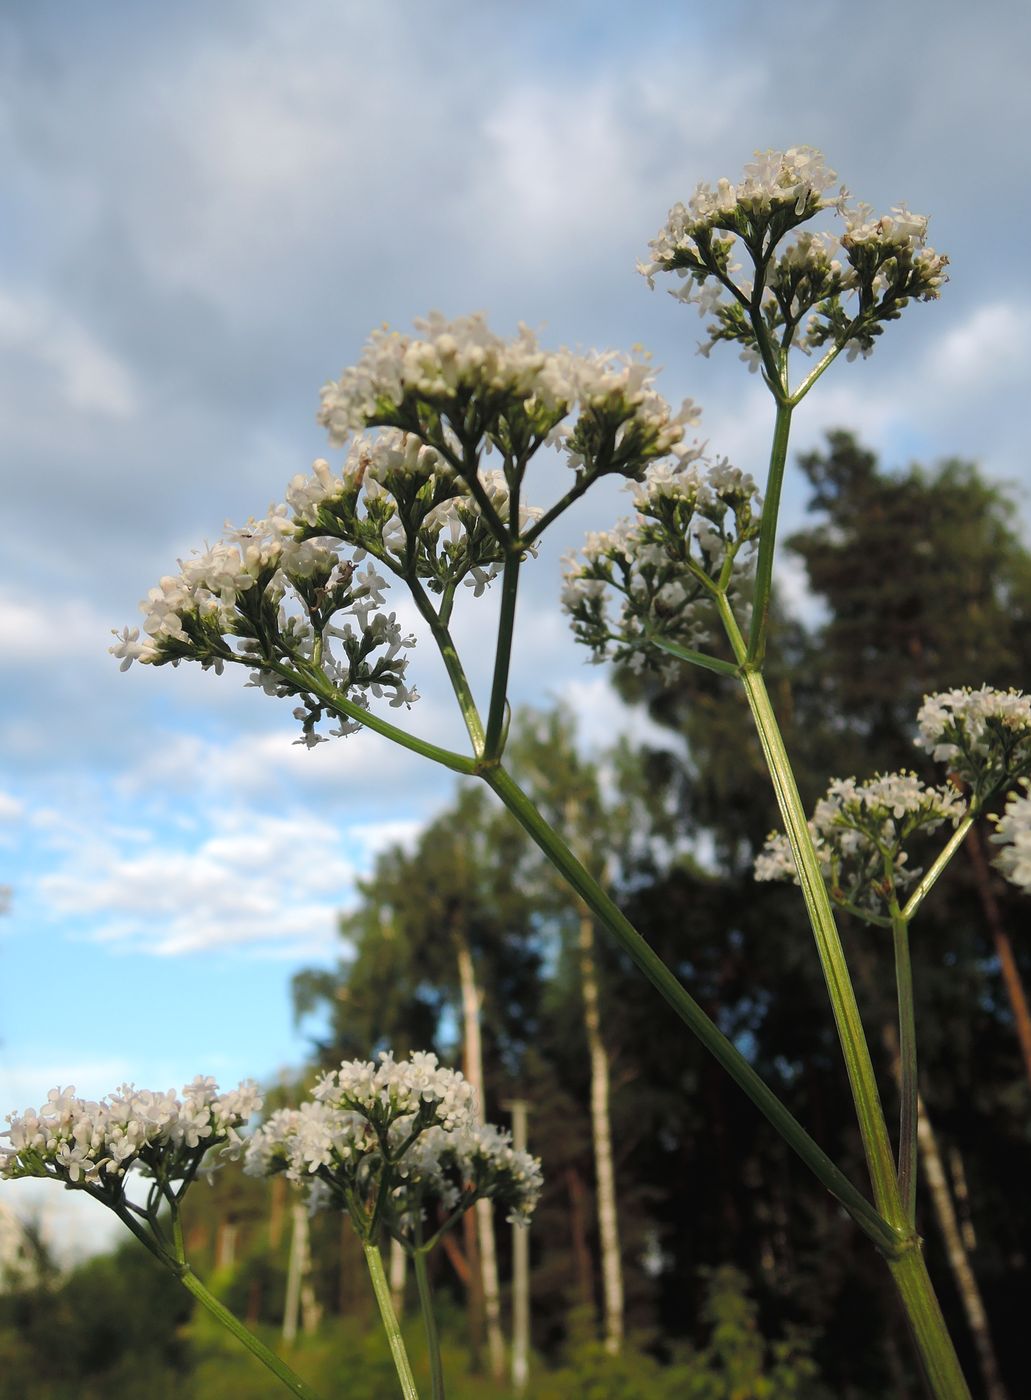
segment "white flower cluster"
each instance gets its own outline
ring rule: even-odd
[[[432,1053],[418,1053],[399,1063],[386,1053],[377,1062],[348,1061],[318,1082],[311,1098],[297,1109],[278,1110],[248,1143],[245,1168],[251,1175],[268,1175],[282,1170],[295,1183],[308,1187],[312,1205],[364,1211],[359,1228],[375,1217],[405,1242],[412,1245],[425,1216],[435,1209],[454,1219],[482,1196],[496,1201],[508,1210],[510,1218],[527,1224],[541,1190],[540,1163],[526,1153],[514,1152],[508,1133],[476,1121],[476,1093],[459,1072],[440,1067]]]
[[[335,1108],[360,1113],[375,1125],[385,1128],[401,1117],[415,1115],[448,1130],[476,1121],[477,1112],[476,1091],[459,1071],[440,1066],[433,1052],[416,1052],[407,1060],[397,1062],[389,1052],[382,1052],[378,1062],[356,1060],[342,1063],[340,1068],[324,1075],[313,1090],[313,1099]]]
[[[886,321],[895,319],[910,299],[936,299],[944,282],[947,259],[926,246],[927,218],[898,205],[889,215],[876,216],[865,203],[850,207],[844,187],[828,195],[837,178],[818,151],[806,146],[757,154],[738,185],[722,178],[715,188],[701,183],[687,205],[677,203],[651,246],[652,257],[638,266],[652,286],[658,272],[675,272],[684,282],[674,296],[697,304],[700,315],[713,317],[704,353],[720,340],[738,342],[753,369],[760,363],[759,338],[750,310],[755,278],[735,279],[741,265],[732,259],[743,254],[763,281],[759,308],[766,334],[784,346],[796,345],[806,352],[830,342],[854,355],[869,354]],[[781,241],[794,229],[830,207],[843,217],[846,225],[841,237],[806,231],[784,246]],[[856,299],[848,311],[842,302],[847,295]]]
[[[177,1097],[173,1091],[153,1092],[125,1085],[98,1102],[76,1097],[74,1088],[53,1088],[41,1108],[7,1116],[10,1148],[0,1148],[0,1178],[51,1177],[73,1185],[98,1188],[98,1194],[110,1195],[114,1183],[133,1167],[167,1182],[192,1176],[207,1150],[221,1144],[226,1155],[238,1155],[244,1146],[238,1130],[261,1107],[262,1099],[253,1081],[243,1081],[236,1089],[220,1094],[214,1078],[197,1076]]]
[[[302,744],[314,745],[325,737],[314,730],[323,713],[296,669],[315,662],[332,685],[364,709],[372,697],[388,696],[391,706],[411,705],[419,696],[404,680],[408,662],[401,652],[415,645],[415,637],[403,635],[394,613],[382,612],[386,582],[370,564],[360,571],[361,552],[345,560],[335,539],[306,537],[290,517],[286,505],[271,506],[267,517],[227,531],[224,540],[180,563],[180,573],[164,577],[139,605],[144,616],[143,629],[122,629],[110,650],[126,669],[134,660],[154,665],[194,660],[221,673],[227,661],[252,668],[251,683],[271,695],[301,695]],[[360,726],[344,721],[336,733],[347,733]]]
[[[335,446],[345,443],[351,432],[382,422],[405,428],[416,424],[396,420],[419,404],[456,405],[493,399],[498,406],[521,405],[530,424],[546,435],[567,413],[576,395],[566,352],[545,352],[530,329],[522,325],[516,338],[509,342],[490,331],[481,313],[449,321],[436,311],[415,322],[416,336],[384,328],[373,332],[357,365],[323,387],[320,419]]]
[[[653,464],[642,482],[631,487],[637,516],[620,522],[611,531],[589,534],[581,556],[568,559],[562,600],[577,638],[591,649],[595,663],[610,657],[639,671],[646,666],[666,667],[667,654],[654,646],[656,637],[693,649],[706,639],[710,619],[707,604],[716,589],[731,585],[740,552],[754,543],[759,531],[759,498],[754,480],[724,460],[708,461],[697,448],[680,461]],[[618,616],[611,613],[609,604],[614,594],[618,599]]]
[[[995,861],[997,867],[1007,879],[1027,892],[1031,894],[1031,781],[1024,777],[1022,784],[1025,790],[1023,794],[1012,792],[1008,795],[1005,810],[1001,817],[996,818],[996,831],[990,839],[1002,847]]]
[[[384,329],[373,333],[358,364],[323,388],[320,418],[337,446],[346,442],[351,433],[375,426],[390,426],[409,432],[434,448],[461,474],[475,473],[480,448],[500,450],[507,470],[521,472],[529,458],[545,442],[564,444],[572,467],[593,477],[611,473],[639,476],[646,462],[676,449],[696,411],[689,401],[676,414],[653,387],[654,372],[647,363],[610,353],[577,354],[568,350],[545,351],[525,325],[511,342],[491,332],[480,314],[449,320],[434,312],[416,323],[416,336]],[[580,412],[571,424],[564,422],[579,403]]]
[[[983,797],[1004,785],[1031,773],[1031,697],[1015,690],[1003,691],[984,686],[977,690],[966,687],[925,696],[917,717],[919,735],[915,742]]]
[[[431,589],[440,593],[463,580],[479,596],[503,565],[504,550],[481,507],[480,500],[441,454],[421,442],[415,435],[388,428],[376,435],[362,434],[352,440],[344,466],[338,476],[324,459],[315,461],[312,476],[297,475],[291,480],[286,500],[302,537],[338,539],[370,554],[400,576],[414,575],[427,581]],[[502,470],[480,472],[479,489],[494,514],[520,536],[542,516],[540,509],[520,504],[518,520],[511,520],[509,487]]]
[[[817,803],[809,828],[823,874],[833,898],[858,910],[880,913],[919,872],[908,868],[905,843],[916,831],[933,832],[945,822],[958,823],[965,813],[965,804],[955,789],[948,785],[936,789],[925,785],[911,772],[878,775],[861,785],[854,778],[833,780],[825,797]],[[773,832],[755,861],[755,878],[760,881],[797,880],[797,868],[786,834]]]

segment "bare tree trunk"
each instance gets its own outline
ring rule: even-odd
[[[953,1279],[965,1313],[977,1354],[987,1400],[1009,1400],[1000,1376],[987,1316],[977,1281],[970,1263],[947,1183],[941,1152],[922,1096],[918,1094],[918,1123],[917,1128],[919,1160],[931,1198],[937,1224],[941,1233]],[[893,1075],[898,1083],[901,1079],[900,1055],[898,1033],[894,1024],[888,1023],[883,1030],[883,1040],[889,1055]]]
[[[966,844],[986,922],[991,933],[1000,965],[1003,981],[1013,1014],[1016,1033],[1020,1044],[1026,1075],[1031,1083],[1031,1017],[1026,996],[1009,937],[1005,929],[992,884],[992,877],[977,828],[972,826],[967,835]]]
[[[501,1320],[501,1308],[493,1209],[489,1200],[479,1199],[475,1206],[482,1277],[484,1311],[490,1373],[499,1383],[505,1375],[505,1348]],[[454,932],[461,993],[466,1078],[476,1087],[482,1117],[484,1105],[484,1080],[480,1018],[482,997],[476,981],[471,951],[462,931],[455,927]]]
[[[303,1282],[310,1264],[307,1213],[304,1205],[298,1201],[291,1207],[292,1231],[282,1329],[283,1341],[291,1345],[297,1337]]]
[[[513,1388],[517,1395],[525,1394],[529,1380],[530,1321],[529,1232],[525,1225],[514,1224],[512,1242],[513,1273],[512,1282],[512,1361],[511,1376]],[[524,1099],[511,1102],[513,1147],[516,1152],[525,1152],[527,1147],[527,1124],[528,1104]]]
[[[392,1303],[395,1312],[400,1320],[403,1313],[407,1268],[407,1256],[403,1247],[398,1240],[392,1237],[390,1241],[389,1272],[389,1283]]]
[[[467,1292],[467,1311],[469,1336],[470,1370],[475,1373],[480,1371],[482,1364],[484,1321],[483,1277],[478,1240],[477,1220],[473,1212],[466,1212],[462,1219],[465,1269],[464,1280]],[[443,1241],[446,1248],[452,1242],[450,1234],[444,1234]],[[457,1258],[452,1261],[457,1265]]]
[[[585,1027],[589,1052],[591,1079],[590,1099],[597,1196],[597,1206],[603,1291],[605,1347],[610,1354],[619,1354],[624,1336],[624,1293],[610,1115],[610,1063],[602,1034],[597,969],[594,948],[594,923],[586,907],[579,903],[579,956]]]
[[[238,1227],[235,1219],[230,1215],[220,1221],[216,1233],[215,1256],[215,1271],[228,1270],[233,1268],[235,1261]]]
[[[278,1248],[282,1237],[283,1221],[286,1199],[287,1184],[284,1175],[277,1175],[272,1178],[270,1189],[269,1248],[273,1251]]]
[[[585,1194],[585,1184],[578,1170],[570,1165],[565,1172],[570,1204],[570,1229],[578,1296],[582,1305],[594,1311],[595,1304],[593,1263],[587,1241]]]

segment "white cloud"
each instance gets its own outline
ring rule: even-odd
[[[0,822],[13,822],[24,814],[24,804],[10,794],[0,790]]]
[[[26,596],[0,587],[0,650],[8,662],[60,662],[65,659],[104,658],[111,634],[111,624],[89,603],[74,598]]]
[[[608,750],[621,738],[626,737],[638,744],[647,744],[668,749],[676,744],[676,734],[654,723],[643,708],[624,704],[612,686],[610,675],[602,673],[588,679],[568,679],[559,687],[557,698],[567,705],[576,718],[579,738],[582,745],[589,750]]]
[[[76,847],[63,868],[41,876],[37,891],[55,915],[88,919],[91,940],[165,956],[216,948],[259,948],[282,955],[303,956],[325,951],[333,944],[339,908],[352,891],[355,867],[344,851],[342,834],[330,824],[309,818],[214,813],[211,831],[192,844],[175,844],[154,834],[144,850],[126,849],[115,839],[97,840],[84,851]]]
[[[129,368],[111,351],[102,345],[88,329],[67,312],[42,297],[12,294],[0,288],[0,358],[6,369],[17,363],[22,374],[26,360],[38,366],[70,409],[121,420],[133,415],[138,401]]]
[[[1030,354],[1026,328],[1031,307],[1010,302],[989,302],[978,307],[963,321],[946,332],[934,345],[928,357],[926,369],[929,377],[938,382],[956,386],[968,394],[996,390],[1001,384],[1014,379],[1026,380]]]

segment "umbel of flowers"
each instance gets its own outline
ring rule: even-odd
[[[53,1088],[41,1108],[7,1115],[9,1147],[0,1147],[0,1178],[47,1177],[88,1191],[109,1205],[134,1210],[125,1193],[127,1177],[134,1172],[153,1181],[152,1196],[158,1206],[164,1193],[176,1185],[179,1194],[193,1180],[206,1154],[217,1146],[225,1157],[239,1156],[245,1146],[238,1130],[261,1108],[262,1099],[253,1081],[244,1081],[234,1090],[220,1094],[214,1078],[198,1076],[177,1097],[173,1091],[156,1092],[125,1085],[97,1102],[76,1096],[74,1088]]]
[[[307,1192],[312,1208],[335,1208],[349,1212],[363,1241],[370,1238],[378,1225],[384,1227],[412,1253],[425,1250],[482,1196],[498,1203],[513,1223],[527,1224],[539,1197],[542,1179],[539,1162],[527,1153],[514,1151],[508,1133],[478,1121],[475,1091],[459,1072],[439,1067],[435,1055],[421,1052],[400,1063],[384,1051],[378,1062],[350,1061],[322,1077],[300,1108],[278,1110],[247,1144],[246,1171],[259,1176],[281,1172]]]
[[[650,246],[652,257],[638,266],[652,286],[656,275],[672,271],[683,283],[672,295],[697,305],[700,315],[711,317],[704,354],[720,341],[739,343],[750,368],[777,372],[771,348],[796,346],[806,353],[825,346],[847,350],[849,358],[870,353],[886,322],[896,319],[911,299],[926,300],[939,296],[948,260],[926,245],[927,217],[910,213],[903,205],[880,217],[866,204],[852,205],[820,152],[806,146],[757,154],[737,184],[721,178],[715,187],[700,183],[687,205],[678,202]],[[802,231],[788,243],[784,238],[825,210],[833,210],[844,221],[841,233]]]
[[[968,809],[958,790],[947,785],[929,788],[913,773],[890,773],[859,785],[854,778],[833,780],[826,795],[817,804],[809,826],[824,877],[835,903],[872,921],[884,918],[921,872],[908,865],[907,841],[918,832],[933,833],[944,823],[958,824]],[[798,879],[796,864],[787,837],[773,832],[755,863],[756,880]]]
[[[502,1206],[511,1222],[526,1226],[540,1196],[542,1178],[539,1160],[513,1149],[508,1133],[478,1122],[475,1091],[460,1072],[441,1067],[432,1053],[418,1053],[400,1062],[384,1051],[377,1061],[349,1061],[321,1078],[300,1108],[278,1110],[252,1138],[246,1151],[246,1171],[259,1176],[281,1173],[307,1193],[310,1209],[331,1208],[348,1213],[361,1240],[404,1394],[416,1394],[376,1241],[383,1230],[399,1242],[413,1260],[430,1355],[434,1398],[443,1396],[445,1386],[425,1255],[480,1198]]]

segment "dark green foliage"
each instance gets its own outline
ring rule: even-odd
[[[192,1301],[179,1284],[132,1240],[114,1254],[88,1260],[64,1280],[0,1296],[0,1373],[4,1394],[43,1400],[98,1400],[114,1396],[128,1400],[168,1400],[181,1394],[178,1381],[188,1373],[192,1358],[183,1332],[192,1310]]]

